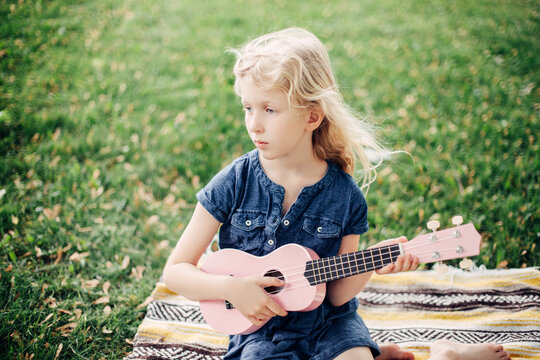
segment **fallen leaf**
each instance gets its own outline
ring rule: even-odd
[[[111,314],[112,310],[112,308],[111,307],[107,305],[107,306],[104,307],[103,312],[106,316],[109,316]]]
[[[4,269],[5,272],[9,272],[13,270],[13,266],[14,265],[10,264]]]
[[[106,281],[103,285],[103,292],[106,294],[108,294],[108,292],[111,286],[111,283],[108,281]]]
[[[55,308],[57,307],[56,303],[56,299],[53,297],[51,297],[44,300],[45,304],[46,304],[51,308]]]
[[[98,286],[99,284],[99,280],[95,279],[91,279],[93,280],[88,280],[83,283],[82,286],[82,287],[86,289],[90,288],[94,288]]]
[[[144,308],[145,307],[153,301],[153,298],[151,297],[147,297],[144,302],[138,305],[137,308],[138,309]]]
[[[82,260],[86,257],[90,255],[90,253],[89,252],[79,253],[78,252],[74,252],[69,258],[70,261],[80,262]]]
[[[105,334],[110,334],[114,332],[112,330],[108,330],[106,327],[103,327],[102,332]]]
[[[78,309],[74,309],[74,312],[77,319],[79,319],[80,318],[82,314],[82,310],[77,308]]]
[[[145,270],[145,267],[141,266],[136,266],[136,268],[132,268],[130,277],[134,277],[137,281],[142,279],[144,270]]]
[[[110,297],[108,296],[104,296],[95,300],[95,301],[91,303],[95,305],[100,304],[102,304],[109,303],[110,299]]]
[[[54,360],[56,360],[59,356],[63,348],[63,344],[61,343],[60,343],[55,356]]]
[[[123,259],[121,268],[124,269],[126,269],[128,266],[130,262],[130,257],[126,255]]]
[[[60,331],[61,335],[64,336],[69,334],[77,327],[78,323],[76,322],[71,322],[57,328],[55,329],[58,331]]]
[[[167,240],[162,240],[157,246],[156,248],[158,251],[168,249],[170,245],[170,242]]]
[[[78,232],[90,232],[94,229],[91,227],[82,227],[82,228],[77,224],[76,223],[76,227],[75,227]]]
[[[48,315],[43,321],[39,323],[41,325],[46,322],[52,317],[53,317],[53,314],[52,313]]]
[[[55,204],[52,209],[47,208],[43,209],[43,213],[47,219],[52,221],[53,220],[57,218],[61,209],[61,207],[59,204]]]
[[[56,259],[54,263],[56,266],[59,263],[63,256],[63,250],[64,249],[60,248],[57,250]]]

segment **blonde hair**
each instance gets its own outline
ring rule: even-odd
[[[288,96],[289,102],[295,106],[305,108],[320,107],[324,115],[322,123],[313,133],[313,145],[315,154],[320,158],[333,162],[354,177],[356,159],[360,162],[364,171],[362,187],[367,187],[376,179],[376,169],[383,160],[383,149],[375,138],[373,126],[352,111],[342,98],[335,79],[327,49],[315,35],[301,28],[290,28],[261,36],[248,42],[240,50],[231,50],[237,58],[233,71],[236,78],[235,91],[240,96],[239,80],[245,76],[250,76],[256,83],[269,88],[277,88],[283,90]],[[369,160],[367,149],[375,150],[379,155],[376,165]]]

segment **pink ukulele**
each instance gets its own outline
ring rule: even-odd
[[[277,277],[285,281],[284,287],[270,287],[264,288],[276,302],[287,311],[309,311],[318,307],[324,299],[326,291],[326,282],[351,276],[378,269],[396,261],[399,255],[413,254],[418,257],[420,262],[432,262],[477,255],[479,251],[481,237],[472,223],[461,225],[463,220],[461,216],[456,216],[451,220],[456,227],[438,231],[434,231],[440,226],[438,221],[428,221],[428,227],[434,232],[417,236],[408,242],[364,250],[321,259],[313,250],[297,244],[284,245],[266,256],[259,257],[234,249],[224,249],[210,255],[201,267],[203,271],[214,274],[225,274],[233,276],[243,276],[260,275]],[[261,327],[253,324],[226,300],[206,300],[200,302],[201,311],[207,323],[216,331],[226,334],[247,334],[255,331]],[[471,268],[472,260],[465,259],[459,264],[463,268]],[[443,272],[446,265],[439,263],[438,271]]]

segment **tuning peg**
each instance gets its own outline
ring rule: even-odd
[[[447,272],[448,270],[448,266],[441,261],[440,261],[435,265],[435,269],[438,274],[443,274]]]
[[[456,226],[458,226],[462,224],[463,222],[463,217],[459,215],[452,217],[452,224]]]
[[[459,264],[460,268],[466,270],[470,270],[473,266],[473,261],[467,258],[464,258]]]
[[[427,228],[433,231],[436,231],[440,226],[440,222],[437,220],[432,220],[427,223]]]

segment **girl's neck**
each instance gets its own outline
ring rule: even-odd
[[[289,191],[297,192],[293,188],[301,190],[304,187],[313,185],[322,179],[326,173],[328,165],[326,161],[317,157],[312,151],[302,156],[301,155],[293,157],[283,158],[268,160],[259,154],[259,159],[262,167],[269,179],[278,184],[284,187],[286,192]]]

